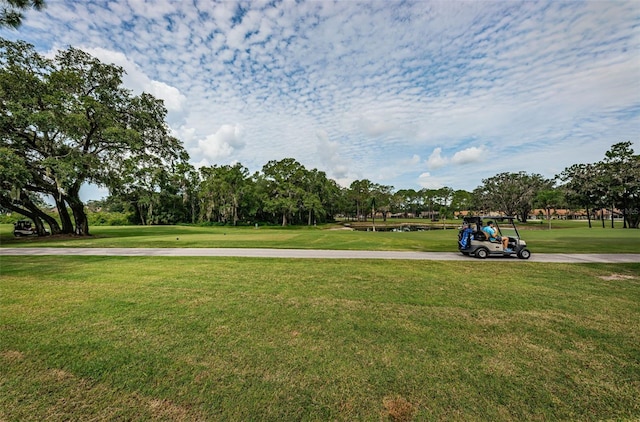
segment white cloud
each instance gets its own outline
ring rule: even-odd
[[[157,81],[151,80],[145,86],[144,90],[157,98],[163,99],[166,107],[168,111],[181,111],[186,100],[186,97],[176,88],[165,83]]]
[[[441,168],[450,164],[455,165],[463,165],[471,163],[481,163],[486,161],[486,149],[483,145],[479,147],[469,147],[454,153],[450,158],[442,155],[442,148],[438,147],[433,150],[426,163],[428,168],[431,170],[436,170]]]
[[[348,173],[348,168],[344,161],[340,155],[338,142],[333,141],[329,141],[327,133],[324,131],[320,130],[316,132],[317,142],[316,152],[320,160],[320,164],[322,164],[322,169],[331,177],[335,179],[344,179]]]
[[[436,177],[432,176],[429,172],[425,172],[418,176],[418,183],[421,188],[432,189],[438,189],[444,187],[445,185],[442,180]]]
[[[181,111],[187,98],[176,88],[161,81],[153,80],[143,72],[137,64],[128,59],[124,53],[105,49],[98,47],[93,48],[81,48],[86,52],[96,57],[105,63],[111,63],[123,68],[126,73],[123,77],[123,82],[126,87],[130,89],[136,94],[146,92],[164,101],[165,106],[169,112],[177,112]]]
[[[564,2],[422,2],[230,1],[116,0],[108,2],[61,0],[49,2],[44,12],[29,11],[19,31],[0,29],[0,37],[31,41],[40,52],[71,44],[126,69],[125,85],[137,93],[145,91],[163,99],[169,111],[169,124],[184,142],[194,163],[236,160],[255,172],[269,160],[291,157],[310,167],[316,167],[343,184],[363,178],[401,188],[444,185],[470,190],[499,171],[530,171],[553,177],[552,172],[578,162],[597,162],[612,143],[636,138],[640,124],[640,33],[637,29],[640,13],[636,0]],[[489,150],[500,155],[499,166],[479,159]]]
[[[486,155],[486,151],[483,145],[480,147],[472,147],[456,152],[451,159],[451,163],[460,165],[465,164],[476,162],[481,162],[487,159]]]
[[[415,154],[407,161],[407,165],[412,166],[418,165],[420,163],[421,159],[419,155]]]
[[[448,163],[448,160],[441,155],[442,151],[442,148],[438,147],[433,150],[427,161],[427,167],[432,170],[436,170],[444,166]]]
[[[204,139],[198,141],[198,146],[199,152],[213,163],[217,160],[221,159],[225,159],[231,156],[235,151],[244,147],[243,135],[244,129],[240,124],[230,125],[226,124],[221,126],[215,133],[208,136]]]

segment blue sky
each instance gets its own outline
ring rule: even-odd
[[[447,186],[471,190],[496,173],[525,171],[552,177],[571,164],[600,161],[613,142],[633,141],[636,154],[640,152],[640,1],[627,1],[286,1],[134,0],[94,1],[48,0],[44,12],[29,12],[20,30],[0,29],[0,37],[26,40],[46,55],[71,45],[126,68],[125,85],[136,93],[145,91],[165,100],[170,128],[183,141],[195,166],[241,163],[254,173],[269,161],[292,157],[308,168],[321,170],[344,186],[359,178],[400,189]],[[97,199],[107,193],[93,188],[84,193]]]

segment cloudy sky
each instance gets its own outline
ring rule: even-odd
[[[552,177],[571,164],[600,161],[613,142],[633,141],[636,152],[640,150],[640,1],[621,1],[327,1],[104,0],[48,0],[44,12],[29,12],[20,30],[0,29],[0,37],[30,41],[43,54],[72,45],[126,69],[125,85],[136,93],[149,92],[165,101],[170,129],[183,141],[195,166],[240,163],[254,173],[269,161],[292,157],[309,169],[317,168],[344,186],[359,178],[401,189],[444,186],[471,190],[496,173],[525,171]]]

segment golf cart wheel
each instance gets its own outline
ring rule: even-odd
[[[475,251],[475,257],[479,258],[480,259],[485,259],[488,257],[489,253],[488,249],[484,248],[480,248]]]
[[[529,259],[531,255],[530,251],[527,249],[523,249],[518,252],[518,258],[523,259]]]

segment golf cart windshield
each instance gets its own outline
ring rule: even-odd
[[[511,238],[520,239],[520,236],[514,222],[515,217],[497,217],[495,219],[498,229],[502,236],[511,237]]]

